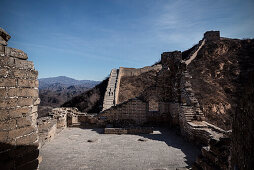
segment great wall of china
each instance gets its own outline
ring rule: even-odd
[[[105,127],[105,133],[127,134],[128,133],[151,133],[151,129],[142,128],[143,125],[151,120],[161,120],[176,126],[180,126],[181,134],[186,140],[202,145],[202,153],[193,166],[193,169],[229,169],[230,165],[230,145],[231,131],[225,131],[205,121],[205,118],[199,106],[199,102],[192,91],[192,86],[189,80],[191,77],[186,68],[195,58],[202,47],[206,42],[220,39],[220,35],[218,31],[205,33],[204,38],[199,44],[198,48],[193,51],[186,61],[182,60],[181,52],[177,51],[163,53],[161,57],[161,63],[154,66],[141,68],[142,69],[126,68],[112,69],[104,98],[103,109],[98,115],[90,115],[86,113],[80,113],[76,108],[56,108],[51,111],[48,117],[44,117],[37,120],[37,105],[39,104],[38,91],[38,82],[37,78],[38,72],[35,70],[32,62],[27,60],[27,56],[23,51],[5,46],[10,37],[2,28],[0,31],[1,42],[0,47],[0,91],[1,95],[0,108],[0,129],[1,155],[1,159],[5,161],[2,167],[13,169],[36,169],[41,159],[39,155],[39,149],[48,142],[53,139],[56,134],[66,127],[81,126]],[[163,79],[164,73],[170,71],[176,82],[171,87],[173,96],[162,101],[157,95],[153,97],[157,99],[158,109],[156,112],[149,111],[149,99],[132,98],[122,103],[118,103],[118,97],[121,86],[121,78],[125,76],[136,76],[155,69],[162,76],[158,78]],[[107,127],[107,125],[116,123],[123,124],[126,122],[134,126],[130,127]],[[158,91],[163,90],[159,85],[156,87]]]

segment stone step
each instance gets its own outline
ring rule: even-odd
[[[195,115],[185,115],[186,118],[191,118],[195,117]]]
[[[114,99],[114,94],[112,95],[108,95],[107,93],[107,97],[106,95],[105,99]]]
[[[107,88],[109,91],[111,87],[111,91],[114,90],[115,90],[115,86],[117,85],[114,84],[110,84]]]
[[[113,104],[113,101],[111,100],[105,100],[105,102],[103,103],[108,104]]]
[[[183,114],[186,116],[193,116],[197,114],[195,114]]]
[[[102,103],[112,105],[115,103],[112,101],[106,101]]]

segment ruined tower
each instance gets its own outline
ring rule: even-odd
[[[38,97],[38,81],[37,79],[38,73],[34,68],[33,62],[27,60],[28,58],[26,53],[21,50],[9,47],[7,47],[7,42],[11,37],[6,31],[0,28],[0,150],[0,169],[37,169],[38,165],[38,157],[39,153],[38,144],[38,130],[36,122],[37,116],[37,106],[40,101]]]

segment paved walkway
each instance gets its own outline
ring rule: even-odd
[[[154,134],[140,135],[125,135],[101,134],[102,129],[91,129],[67,128],[57,135],[54,140],[44,146],[40,151],[43,159],[40,165],[40,170],[67,170],[84,169],[107,170],[150,170],[156,169],[158,170],[175,169],[187,167],[193,162],[199,153],[199,149],[196,147],[184,141],[181,137],[176,135],[174,131],[163,129],[154,132]]]

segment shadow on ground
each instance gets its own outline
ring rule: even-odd
[[[187,141],[181,136],[180,136],[178,131],[174,129],[159,128],[155,128],[154,131],[156,131],[160,133],[150,134],[139,134],[139,136],[152,140],[155,140],[164,142],[170,147],[176,148],[181,150],[185,155],[186,163],[188,166],[189,169],[196,159],[196,156],[200,154],[201,147],[194,145]]]

